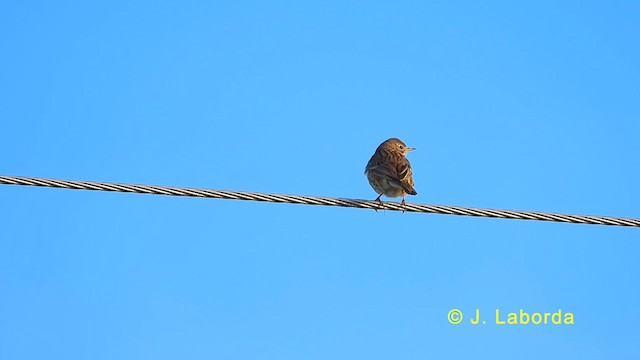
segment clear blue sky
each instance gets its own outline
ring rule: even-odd
[[[640,185],[640,3],[631,1],[439,2],[406,1],[256,2],[216,1],[161,3],[151,1],[65,2],[12,1],[0,4],[0,174],[374,199],[362,170],[378,143],[393,136],[419,149],[410,155],[418,193],[410,202],[630,217],[639,217]],[[353,209],[4,186],[0,189],[0,359],[404,359],[489,357],[498,359],[633,358],[640,356],[640,262],[640,229],[359,210]],[[467,320],[477,308],[490,320],[494,311],[573,312],[575,325],[472,326]],[[455,307],[466,314],[462,325],[448,323],[447,312]]]

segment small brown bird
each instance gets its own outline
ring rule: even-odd
[[[411,166],[409,160],[405,157],[408,152],[416,150],[413,148],[409,148],[400,140],[396,138],[391,138],[380,144],[366,166],[365,173],[371,186],[379,196],[375,199],[382,204],[381,197],[383,195],[392,198],[402,196],[402,204],[405,205],[405,196],[408,194],[413,195],[417,195],[414,185]]]

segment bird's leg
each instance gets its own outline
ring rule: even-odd
[[[381,199],[382,194],[381,194],[374,200],[377,201],[379,203],[380,207],[381,209],[383,205],[383,203]],[[377,209],[374,208],[374,209],[377,213]]]
[[[404,213],[405,212],[406,204],[405,200],[405,196],[403,195],[402,201],[401,203],[403,208],[402,212]]]

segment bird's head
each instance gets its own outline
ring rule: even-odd
[[[406,156],[407,153],[416,150],[415,148],[406,147],[408,146],[398,138],[392,138],[387,140],[380,145],[380,148],[390,152],[399,153]]]

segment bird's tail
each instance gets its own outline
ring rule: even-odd
[[[410,184],[406,182],[402,182],[401,184],[406,193],[412,195],[417,195],[417,192],[414,187]]]

